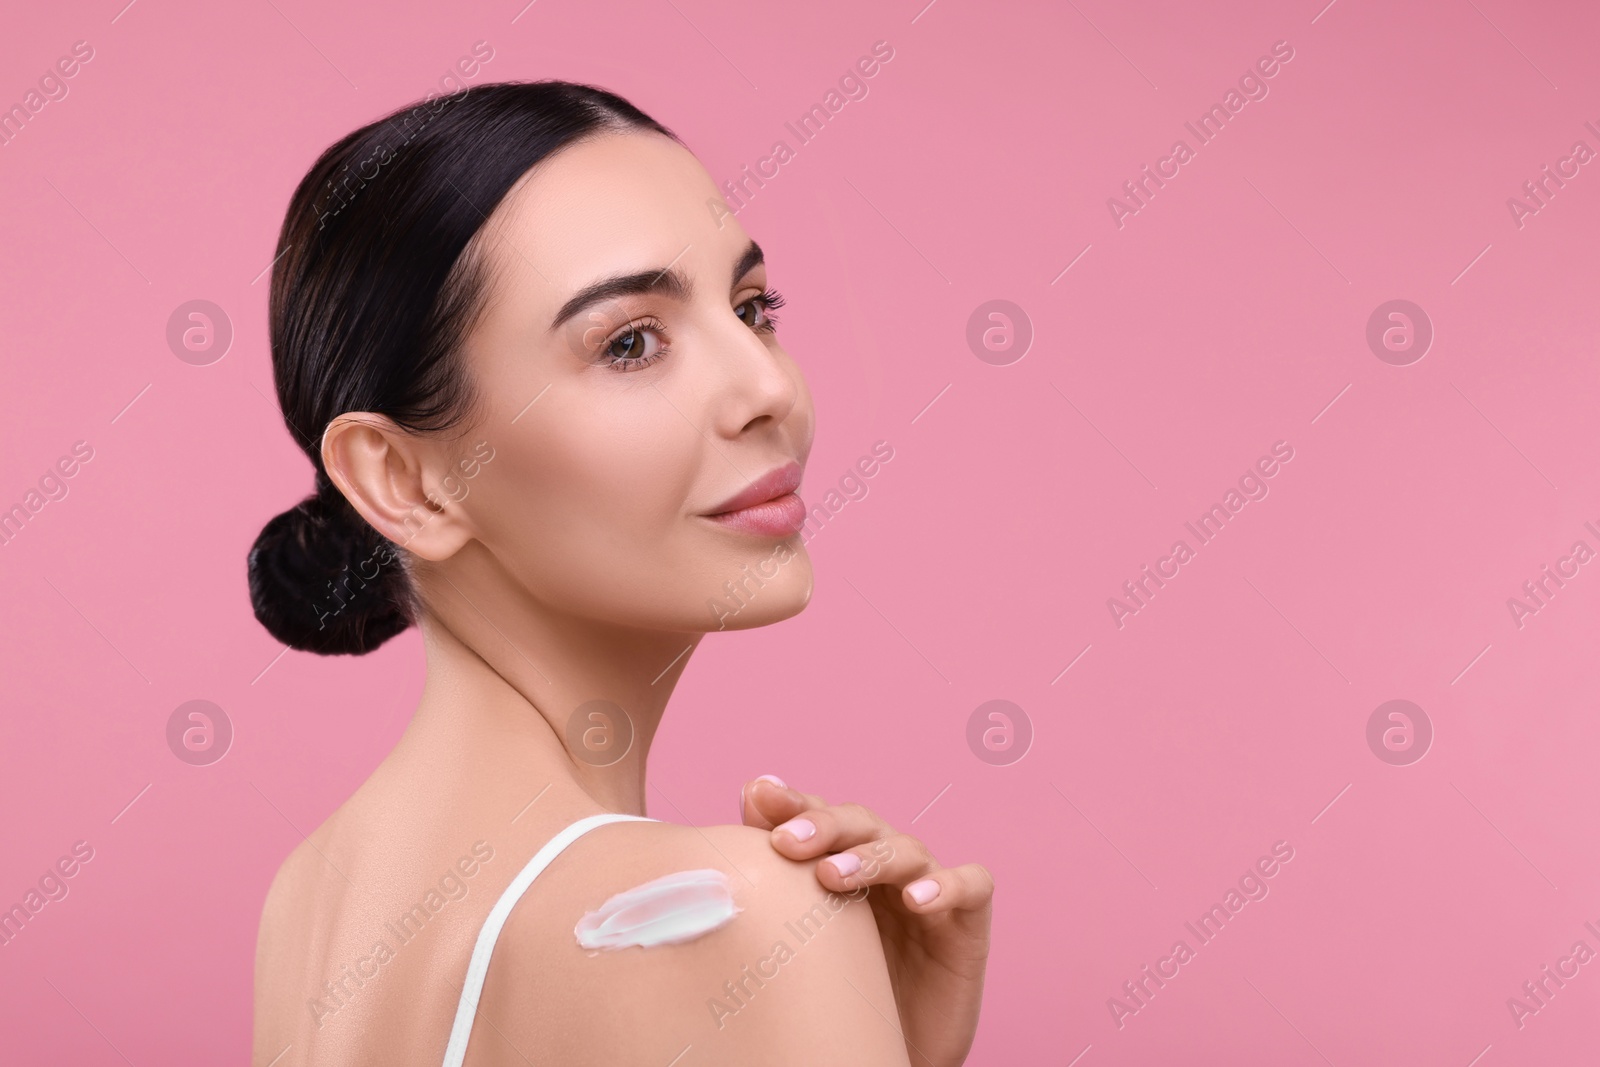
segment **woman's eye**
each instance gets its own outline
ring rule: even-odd
[[[783,306],[784,300],[776,291],[768,289],[744,302],[735,309],[736,313],[743,322],[757,332],[773,332],[777,324],[777,318],[771,314],[772,310]]]
[[[600,352],[608,365],[619,370],[635,370],[654,362],[665,354],[666,347],[659,332],[660,324],[640,323],[630,325],[603,345]]]

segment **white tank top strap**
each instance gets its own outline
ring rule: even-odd
[[[660,821],[643,816],[608,812],[581,818],[568,825],[537,851],[501,895],[483,924],[473,950],[444,1058],[444,1067],[461,1067],[463,1062],[493,950],[502,929],[515,905],[534,880],[567,846],[592,829],[608,823],[628,821]]]

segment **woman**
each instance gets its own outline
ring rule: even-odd
[[[973,1038],[987,953],[992,881],[982,866],[940,867],[923,846],[858,805],[832,805],[765,775],[741,791],[741,825],[690,827],[644,817],[646,758],[672,688],[705,631],[770,624],[803,610],[813,586],[796,487],[814,435],[812,398],[777,336],[763,253],[727,211],[710,176],[672,133],[620,98],[591,86],[554,82],[485,84],[403,110],[351,133],[326,151],[295,190],[281,235],[269,302],[275,380],[287,424],[316,467],[317,492],[267,524],[249,555],[249,584],[257,618],[288,646],[324,654],[363,654],[415,623],[426,646],[427,684],[403,739],[354,795],[287,858],[267,896],[257,950],[255,1064],[961,1064]]]

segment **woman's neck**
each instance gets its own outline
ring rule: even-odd
[[[641,815],[646,813],[645,783],[648,754],[671,694],[703,634],[630,630],[573,618],[553,618],[526,612],[496,614],[494,621],[470,606],[447,617],[429,615],[420,624],[426,650],[426,680],[419,705],[400,747],[435,768],[480,780],[489,775],[533,796],[548,785],[565,794],[583,794],[604,810]]]

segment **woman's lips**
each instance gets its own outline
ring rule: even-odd
[[[719,506],[721,510],[704,516],[725,527],[761,536],[788,537],[801,529],[806,519],[806,505],[795,493],[801,480],[802,468],[797,462],[791,461],[765,474]]]
[[[760,536],[788,537],[798,532],[806,522],[806,506],[797,494],[790,492],[770,500],[733,511],[706,516],[710,520],[728,528]]]

